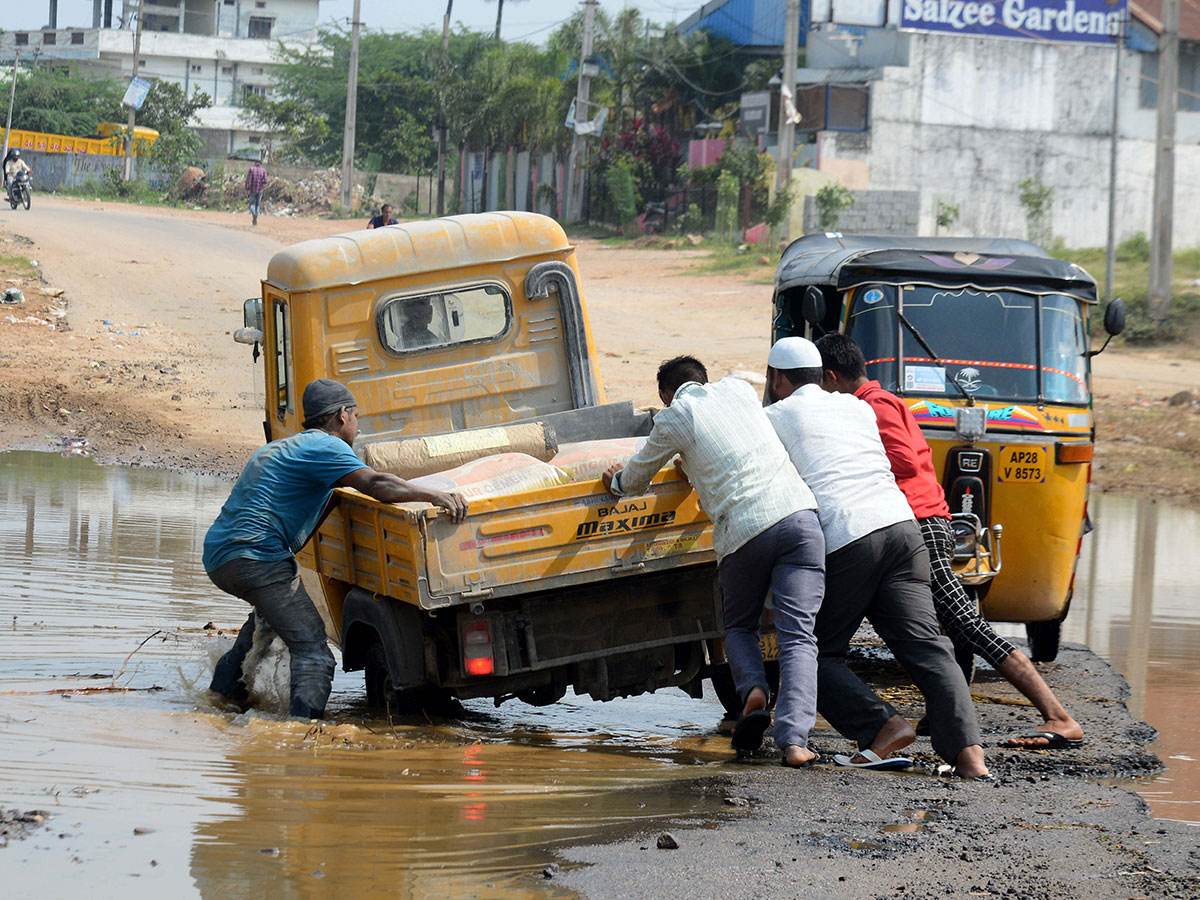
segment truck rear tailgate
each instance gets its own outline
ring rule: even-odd
[[[671,469],[656,476],[646,496],[616,499],[597,482],[562,485],[493,498],[472,500],[467,520],[455,526],[448,516],[421,504],[384,504],[349,489],[338,489],[335,508],[300,558],[302,564],[315,566],[323,575],[430,609],[478,599],[557,589],[633,574],[715,562],[709,521],[690,486]]]

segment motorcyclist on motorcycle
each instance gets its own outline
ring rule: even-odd
[[[4,159],[3,168],[6,192],[11,203],[14,199],[13,192],[16,176],[21,172],[26,172],[32,175],[32,170],[24,160],[20,158],[20,150],[12,147]]]

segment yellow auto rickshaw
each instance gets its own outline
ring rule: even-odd
[[[1025,623],[1033,660],[1052,661],[1058,652],[1061,623],[1069,610],[1081,540],[1090,530],[1087,503],[1095,434],[1090,373],[1091,346],[1088,312],[1098,302],[1095,280],[1080,266],[1053,258],[1030,242],[1009,240],[815,234],[796,239],[783,253],[775,280],[772,340],[794,334],[815,339],[830,331],[848,334],[863,348],[869,377],[905,400],[929,442],[951,511],[956,535],[955,569],[989,620]],[[1124,303],[1116,298],[1107,307],[1103,324],[1110,337],[1124,328]]]

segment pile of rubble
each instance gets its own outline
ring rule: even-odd
[[[263,196],[262,211],[264,215],[314,217],[329,215],[340,202],[341,176],[339,169],[332,168],[314,171],[310,176],[293,181],[270,175]],[[176,187],[177,197],[200,206],[214,207],[229,210],[243,210],[246,204],[245,175],[240,172],[225,172],[218,197],[214,197],[209,175],[198,168],[188,168],[180,178]],[[353,185],[351,207],[360,209],[379,205],[380,201],[376,198],[364,196],[362,185]]]

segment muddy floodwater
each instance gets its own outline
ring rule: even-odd
[[[210,586],[199,564],[203,534],[229,491],[227,482],[153,470],[96,466],[90,459],[17,452],[0,454],[0,807],[50,811],[49,825],[0,851],[5,896],[162,898],[381,897],[572,897],[540,872],[566,844],[601,842],[670,822],[714,819],[725,809],[720,795],[702,790],[696,779],[721,771],[731,758],[727,739],[716,734],[719,706],[673,691],[608,704],[573,697],[548,708],[470,701],[465,719],[442,722],[384,721],[362,707],[362,673],[338,673],[325,724],[312,728],[266,711],[237,716],[211,709],[203,698],[212,663],[232,636],[213,632],[240,626],[247,607]],[[1192,751],[1200,737],[1200,614],[1195,601],[1197,515],[1133,499],[1106,496],[1092,502],[1098,530],[1087,541],[1065,639],[1087,643],[1123,671],[1133,687],[1132,709],[1163,732],[1154,749],[1169,767],[1162,776],[1137,786],[1159,815],[1200,823],[1200,766]],[[924,828],[915,816],[905,830]]]

